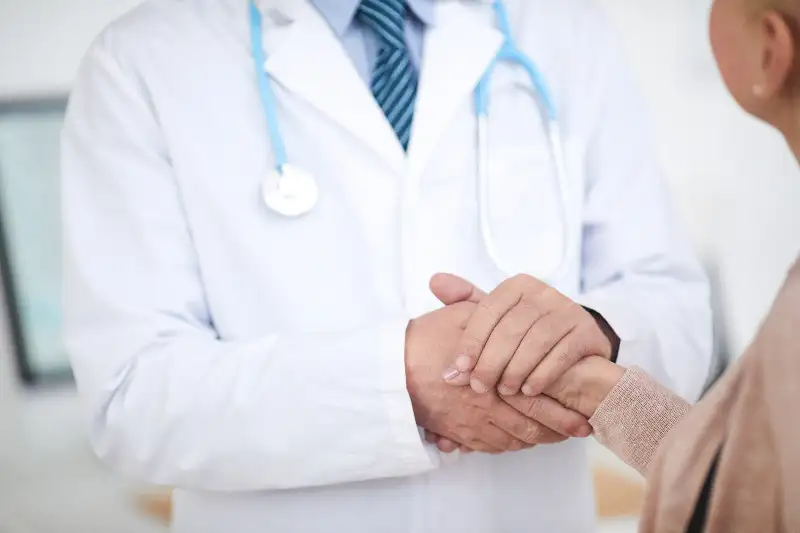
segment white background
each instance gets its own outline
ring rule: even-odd
[[[800,246],[800,210],[794,208],[800,198],[800,174],[779,136],[741,113],[724,90],[714,67],[706,36],[707,0],[601,0],[618,26],[641,85],[650,102],[659,141],[659,152],[679,213],[706,264],[715,274],[716,297],[724,343],[734,355],[742,350],[753,333]],[[15,385],[7,342],[0,346],[0,528],[11,533],[56,531],[60,533],[104,531],[146,531],[150,529],[127,513],[128,491],[95,466],[85,446],[77,405],[69,391],[54,391],[47,394],[22,394]],[[67,91],[81,56],[91,40],[107,21],[134,4],[134,0],[0,0],[0,99],[57,94]],[[19,523],[15,529],[6,513],[13,512]]]

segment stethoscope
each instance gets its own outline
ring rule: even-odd
[[[489,145],[488,132],[489,98],[491,79],[494,69],[499,62],[504,61],[517,64],[524,70],[536,92],[537,102],[546,128],[550,154],[556,172],[559,188],[562,234],[562,248],[559,263],[550,275],[538,277],[550,281],[560,278],[569,263],[570,236],[574,234],[569,226],[567,184],[567,178],[562,139],[555,105],[542,75],[531,58],[517,46],[512,34],[507,9],[503,0],[491,0],[498,27],[505,39],[495,58],[478,83],[474,94],[477,119],[478,167],[478,200],[481,236],[489,256],[497,268],[506,275],[517,273],[512,266],[504,262],[495,248],[489,221]],[[265,67],[266,59],[263,43],[263,18],[255,0],[249,0],[249,11],[252,54],[255,64],[259,90],[275,164],[263,180],[261,193],[266,206],[278,214],[288,217],[297,217],[312,211],[318,200],[318,189],[314,175],[287,162],[285,146],[278,122],[276,102]]]

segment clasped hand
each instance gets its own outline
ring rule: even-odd
[[[615,347],[613,332],[590,313],[550,287],[529,276],[511,278],[487,295],[462,278],[439,274],[430,282],[433,293],[447,306],[411,322],[407,333],[406,356],[408,387],[418,424],[427,431],[429,440],[437,443],[442,451],[453,451],[458,445],[463,449],[494,453],[517,450],[535,445],[559,442],[571,436],[584,437],[591,433],[587,419],[558,402],[559,379],[582,358],[593,355],[609,358]]]
[[[409,323],[406,336],[406,368],[407,386],[418,425],[431,433],[472,450],[490,453],[518,450],[538,444],[560,442],[571,436],[588,436],[591,430],[585,417],[563,407],[556,401],[543,397],[537,406],[535,416],[527,416],[504,401],[497,394],[479,394],[468,387],[455,387],[442,380],[442,374],[478,306],[471,302],[459,302],[427,314]]]

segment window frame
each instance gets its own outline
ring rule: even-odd
[[[21,283],[14,274],[13,263],[13,250],[9,249],[10,237],[8,233],[7,222],[2,212],[2,203],[0,203],[0,276],[2,285],[2,310],[5,315],[6,333],[16,366],[16,375],[25,387],[34,387],[71,383],[75,380],[67,363],[63,369],[38,371],[32,363],[30,356],[30,341],[27,337],[19,311],[19,294]],[[12,114],[28,113],[33,115],[58,112],[65,113],[67,106],[67,95],[54,95],[35,98],[7,99],[0,99],[0,117]],[[0,195],[4,194],[0,189]]]

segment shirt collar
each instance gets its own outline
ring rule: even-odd
[[[352,23],[358,8],[360,4],[360,0],[312,0],[313,4],[326,20],[336,34],[340,37],[345,33]],[[434,22],[434,6],[435,0],[407,0],[408,7],[415,17],[426,26],[431,26]]]

